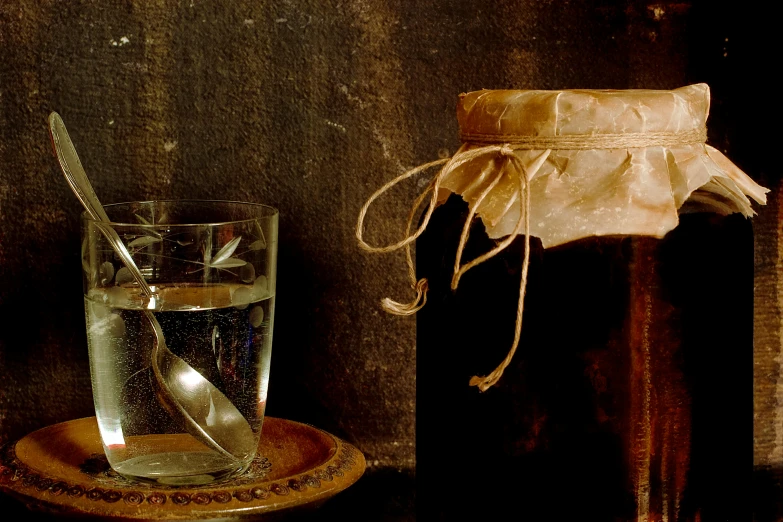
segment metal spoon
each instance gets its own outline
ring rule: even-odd
[[[231,459],[244,460],[254,454],[257,446],[257,440],[248,422],[229,399],[216,387],[182,359],[168,349],[160,325],[152,312],[145,308],[144,312],[154,331],[156,341],[151,354],[151,365],[158,387],[158,398],[175,420],[181,420],[188,432],[209,447]],[[135,264],[125,245],[110,223],[110,219],[101,205],[83,168],[61,117],[53,111],[49,117],[49,130],[56,156],[62,171],[72,190],[130,272],[139,286],[141,293],[149,299],[154,293]]]

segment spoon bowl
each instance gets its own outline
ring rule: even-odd
[[[167,347],[161,327],[152,310],[144,309],[144,315],[153,330],[155,339],[150,362],[154,377],[158,399],[174,420],[183,426],[187,432],[207,446],[224,456],[243,463],[255,454],[258,441],[247,420],[231,401],[214,385],[184,360],[175,354]],[[76,153],[61,117],[53,111],[49,118],[49,131],[55,153],[64,176],[72,190],[113,248],[139,287],[142,295],[147,299],[145,305],[151,303],[154,293],[136,265],[125,244],[111,225],[109,218],[97,197]]]

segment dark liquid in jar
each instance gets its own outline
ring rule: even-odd
[[[429,278],[428,303],[417,315],[417,506],[422,520],[466,520],[473,516],[491,520],[668,520],[745,520],[750,514],[750,482],[752,459],[753,247],[750,222],[741,215],[682,214],[679,226],[662,239],[637,236],[591,237],[547,250],[533,237],[521,340],[517,353],[498,384],[483,393],[467,384],[472,375],[486,376],[502,361],[512,344],[524,245],[521,236],[506,251],[466,273],[455,293],[450,288],[455,253],[468,208],[461,198],[453,195],[434,215],[416,246],[417,276]],[[463,263],[494,247],[479,220],[473,224]]]

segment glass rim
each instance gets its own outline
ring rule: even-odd
[[[109,209],[119,207],[125,205],[134,205],[169,203],[227,204],[248,207],[253,207],[266,210],[268,213],[258,217],[220,221],[208,222],[174,223],[160,223],[156,224],[134,223],[110,220],[106,222],[93,218],[86,210],[81,213],[81,219],[90,222],[100,222],[114,227],[118,226],[123,227],[129,226],[146,228],[171,227],[214,226],[219,226],[256,221],[260,219],[267,219],[279,216],[279,210],[275,207],[266,204],[235,200],[188,199],[161,199],[159,200],[144,200],[120,202],[103,205],[104,209]]]

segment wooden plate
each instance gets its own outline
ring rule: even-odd
[[[90,515],[105,518],[183,520],[265,514],[298,507],[313,507],[356,482],[363,474],[366,464],[363,454],[353,446],[326,432],[304,424],[272,417],[265,417],[258,456],[246,473],[232,480],[201,486],[175,487],[141,484],[124,479],[111,469],[104,455],[95,418],[91,417],[65,422],[44,428],[6,445],[0,450],[0,490],[18,498],[33,510],[75,515]]]

